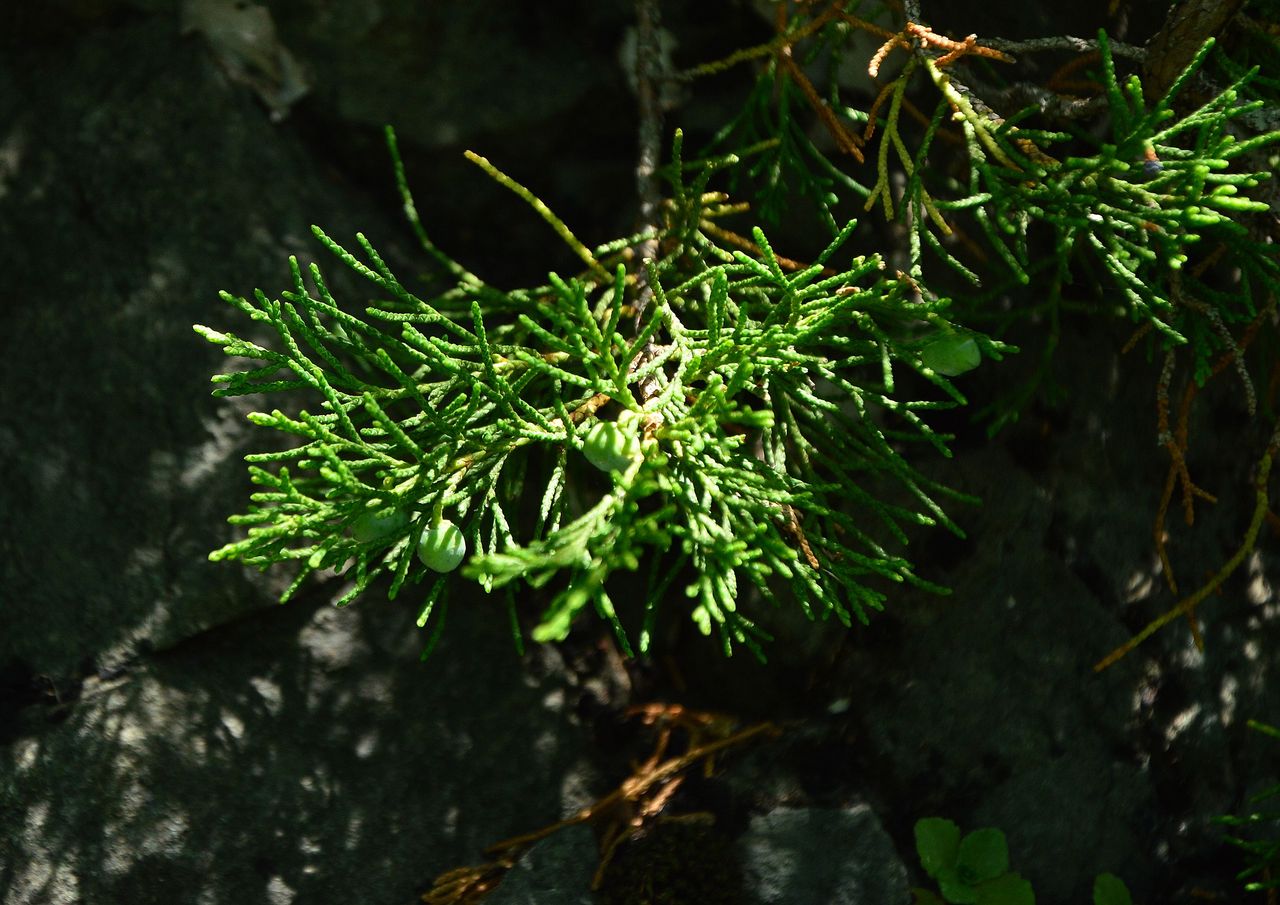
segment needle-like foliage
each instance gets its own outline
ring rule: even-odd
[[[1024,42],[949,38],[910,20],[899,33],[886,28],[878,3],[811,1],[780,17],[779,30],[743,112],[713,142],[713,149],[735,140],[752,159],[746,172],[763,201],[762,217],[804,196],[833,233],[841,208],[879,209],[905,238],[906,270],[926,296],[951,296],[958,317],[974,324],[1049,312],[1053,326],[1046,352],[1050,355],[1065,286],[1092,284],[1102,297],[1099,313],[1122,312],[1161,336],[1166,347],[1183,347],[1197,383],[1207,380],[1215,358],[1236,348],[1238,330],[1267,306],[1280,274],[1280,259],[1266,221],[1273,216],[1275,144],[1280,140],[1274,77],[1257,66],[1280,59],[1280,47],[1266,28],[1246,18],[1248,53],[1228,57],[1209,39],[1160,95],[1150,98],[1139,74],[1125,74],[1104,32],[1093,41],[1048,38]],[[1017,58],[1007,53],[1090,52],[1097,59],[1088,76],[1060,93],[1016,78]],[[845,72],[864,67],[877,93],[867,109],[857,102]],[[1013,419],[1030,398],[1031,384],[996,409],[997,425]],[[1033,282],[1039,289],[1037,303],[994,312],[992,301],[1008,301]],[[885,42],[868,60],[860,37]],[[717,72],[721,64],[705,64],[690,73]],[[1142,56],[1142,49],[1124,46],[1125,57]]]
[[[1025,130],[975,109],[931,60],[925,64],[948,103],[959,108],[971,165],[970,196],[939,208],[970,207],[989,244],[1021,282],[1027,282],[1036,252],[1031,230],[1047,226],[1055,259],[1070,260],[1078,251],[1097,260],[1137,320],[1143,318],[1175,344],[1186,343],[1188,334],[1206,327],[1205,307],[1183,304],[1177,294],[1206,297],[1212,291],[1194,277],[1180,277],[1192,247],[1224,247],[1249,280],[1275,282],[1280,274],[1275,248],[1254,236],[1239,217],[1268,211],[1268,204],[1247,195],[1272,178],[1271,172],[1251,170],[1247,164],[1251,154],[1280,139],[1280,131],[1240,140],[1233,128],[1236,119],[1262,106],[1262,101],[1243,101],[1240,92],[1257,73],[1249,70],[1233,84],[1186,115],[1178,116],[1173,104],[1213,47],[1210,40],[1163,97],[1148,109],[1138,76],[1119,81],[1105,33],[1098,36],[1110,123],[1109,141],[1092,141],[1081,134]],[[1215,314],[1226,324],[1246,321],[1257,314],[1251,292],[1216,294]],[[1197,342],[1197,369],[1206,369],[1218,342]],[[1050,156],[1055,144],[1092,143],[1091,152]],[[912,184],[921,211],[929,200],[922,183]],[[933,230],[936,224],[927,217],[915,217],[916,229]],[[941,248],[940,239],[925,237],[927,247]]]
[[[253,413],[253,423],[298,437],[290,450],[249,456],[252,479],[262,487],[248,513],[231,519],[249,532],[212,555],[260,566],[290,560],[298,570],[289,594],[316,569],[348,569],[351,601],[387,572],[392,597],[425,580],[420,620],[424,624],[454,578],[434,574],[414,556],[426,533],[446,519],[460,526],[470,556],[461,574],[487,589],[547,587],[540,614],[533,638],[562,639],[580,611],[590,608],[614,625],[624,649],[632,649],[615,607],[616,573],[638,571],[648,579],[638,646],[647,649],[656,614],[680,584],[699,629],[758,651],[759,631],[740,605],[748,585],[770,600],[786,599],[813,617],[857,621],[884,602],[884,581],[926,584],[892,545],[906,542],[905,526],[940,524],[960,533],[937,502],[944,489],[919,474],[902,453],[918,442],[946,455],[946,438],[929,429],[927,412],[965,401],[946,376],[924,362],[921,351],[942,332],[953,333],[944,301],[923,301],[909,282],[888,276],[879,256],[851,256],[843,247],[855,224],[850,222],[810,264],[786,267],[757,228],[751,253],[723,247],[709,232],[719,196],[704,190],[715,166],[701,167],[687,186],[677,166],[664,255],[641,275],[652,300],[637,314],[635,277],[596,258],[544,207],[544,215],[584,257],[585,272],[526,290],[497,291],[442,254],[423,233],[407,188],[404,200],[424,244],[458,282],[434,298],[410,291],[362,235],[350,251],[317,228],[316,238],[339,262],[367,280],[376,300],[353,306],[332,296],[319,266],[293,263],[294,285],[279,298],[222,296],[251,319],[269,324],[279,339],[270,348],[202,326],[196,330],[230,355],[259,363],[249,370],[216,376],[218,396],[304,391],[312,401],[299,413]],[[593,427],[601,422],[639,442],[606,478],[588,464]],[[936,389],[924,399],[901,394],[903,371],[921,376],[907,385]],[[892,503],[878,495],[888,481],[904,489]],[[534,200],[485,160],[484,168]],[[977,336],[990,356],[1000,347]]]
[[[318,266],[293,263],[293,287],[279,296],[222,297],[276,335],[267,346],[201,326],[198,332],[253,367],[215,377],[218,395],[285,393],[303,409],[252,414],[253,422],[297,438],[293,448],[248,457],[257,492],[247,513],[233,518],[248,534],[212,555],[264,567],[289,560],[298,571],[286,598],[315,570],[346,570],[349,603],[385,573],[391,597],[414,587],[425,626],[460,579],[504,595],[518,639],[525,624],[537,640],[562,639],[585,609],[611,623],[625,651],[648,649],[660,610],[684,608],[703,632],[760,653],[759,601],[798,607],[814,619],[865,620],[895,582],[929,586],[903,554],[910,525],[961,530],[939,503],[949,492],[915,468],[920,453],[948,455],[947,438],[929,426],[930,412],[967,402],[950,379],[1010,349],[970,326],[1049,312],[1042,375],[1053,349],[1065,285],[1097,285],[1094,311],[1127,313],[1172,350],[1188,351],[1197,383],[1234,361],[1253,410],[1254,394],[1243,356],[1280,282],[1274,239],[1255,220],[1270,213],[1273,81],[1204,47],[1157,98],[1148,98],[1138,75],[1121,76],[1116,56],[1143,53],[1108,40],[958,41],[910,19],[894,32],[891,11],[874,3],[807,0],[776,4],[775,39],[671,76],[688,82],[754,64],[758,79],[745,105],[696,161],[683,162],[678,129],[661,202],[651,175],[659,153],[646,145],[640,233],[591,249],[533,193],[479,155],[467,157],[533,207],[581,262],[583,270],[530,288],[500,291],[453,259],[426,236],[390,135],[394,167],[411,226],[451,289],[434,295],[405,285],[363,235],[343,245],[316,228],[316,237],[337,262],[367,281],[372,300],[336,299]],[[1093,98],[1067,97],[1027,83],[993,87],[1018,52],[1097,49]],[[772,224],[799,197],[816,211],[830,242],[784,255],[755,222],[729,228],[748,213]],[[849,213],[878,210],[892,247],[868,246]],[[858,99],[842,75],[860,52],[875,95]],[[1032,398],[1034,379],[996,407],[998,425]],[[1167,385],[1161,384],[1161,440],[1183,461],[1168,429]],[[1035,283],[1043,301],[1019,309],[1017,290]],[[1205,89],[1202,68],[1232,81]],[[640,135],[658,136],[652,103]],[[853,39],[869,35],[883,44],[873,54]],[[713,188],[713,181],[752,196],[743,201]],[[1002,116],[979,95],[1002,96]],[[1255,56],[1276,50],[1261,34]]]

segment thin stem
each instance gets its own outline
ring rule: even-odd
[[[829,9],[794,32],[784,32],[767,42],[739,50],[723,58],[700,65],[674,74],[668,78],[674,81],[688,82],[697,78],[722,72],[739,64],[750,60],[774,55],[781,50],[797,43],[825,26],[836,15],[851,21],[856,18],[843,13],[836,4]],[[859,20],[855,21],[862,27],[883,31]]]
[[[593,273],[607,281],[611,279],[611,275],[596,259],[587,246],[578,239],[564,222],[543,202],[527,188],[516,181],[495,166],[486,158],[467,149],[463,154],[467,159],[481,167],[493,179],[525,200],[572,249],[587,265]]]
[[[1151,622],[1129,640],[1117,648],[1092,667],[1095,672],[1101,672],[1121,659],[1161,628],[1179,617],[1193,613],[1196,606],[1217,590],[1235,571],[1253,550],[1263,521],[1268,510],[1268,483],[1274,454],[1278,444],[1278,436],[1274,436],[1259,464],[1255,486],[1255,506],[1242,543],[1230,559],[1201,587]]]
[[[984,43],[993,48],[1011,54],[1065,50],[1081,52],[1097,51],[1100,43],[1095,39],[1088,39],[1071,36],[1058,36],[1016,41],[999,38],[983,38]],[[1146,60],[1147,52],[1144,48],[1116,41],[1109,40],[1108,44],[1113,55],[1138,60]]]
[[[640,244],[636,284],[637,296],[634,308],[634,331],[639,335],[644,321],[644,315],[654,295],[650,280],[650,269],[659,256],[659,213],[661,201],[657,186],[656,173],[661,151],[662,131],[662,111],[658,94],[658,81],[661,77],[659,34],[660,20],[657,0],[636,0],[637,34],[636,74],[639,105],[638,154],[636,168],[636,184],[640,205],[640,231],[648,235]],[[649,376],[640,387],[642,404],[659,391],[656,376]],[[633,363],[633,370],[640,368],[656,354],[656,346],[651,339]]]

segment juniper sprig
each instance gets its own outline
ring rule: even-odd
[[[529,622],[536,640],[562,639],[585,609],[610,622],[625,650],[649,648],[657,616],[685,591],[690,618],[724,647],[759,650],[758,599],[850,624],[884,605],[886,586],[927,583],[902,552],[912,525],[961,530],[939,503],[952,493],[917,470],[918,449],[947,456],[949,438],[929,426],[930,413],[967,402],[950,379],[1010,350],[971,326],[1049,312],[1041,374],[1046,373],[1067,283],[1097,284],[1091,312],[1127,312],[1171,350],[1188,350],[1199,383],[1234,359],[1253,412],[1254,393],[1243,357],[1280,278],[1273,240],[1257,224],[1269,214],[1270,154],[1280,132],[1255,129],[1275,88],[1252,67],[1236,72],[1207,43],[1154,99],[1137,75],[1121,77],[1109,39],[955,40],[910,17],[893,32],[888,10],[829,0],[776,6],[775,39],[668,77],[640,51],[639,231],[591,249],[541,199],[480,155],[466,157],[531,206],[581,262],[583,270],[522,289],[499,289],[454,260],[427,237],[390,133],[393,166],[411,228],[451,289],[433,294],[409,288],[361,234],[348,246],[315,229],[325,250],[368,284],[373,299],[354,305],[333,296],[319,267],[292,262],[293,287],[279,296],[222,297],[277,336],[268,346],[200,326],[203,336],[254,367],[215,377],[217,395],[303,394],[302,410],[253,413],[255,423],[296,438],[294,448],[250,456],[251,509],[231,520],[248,532],[212,555],[261,567],[291,561],[298,571],[286,599],[316,570],[342,570],[352,581],[341,602],[352,601],[385,575],[391,597],[422,584],[419,623],[438,633],[450,584],[466,579],[505,598],[518,639]],[[662,167],[656,79],[714,77],[747,62],[758,66],[755,91],[700,160],[684,161],[680,130]],[[1036,100],[1003,116],[981,97],[1015,53],[1098,50],[1097,96],[1073,100],[1019,82],[1004,97]],[[807,261],[782,255],[759,227],[799,196],[813,203],[830,242]],[[861,246],[850,205],[884,214],[890,247]],[[840,67],[856,61],[878,85],[868,105],[852,96]],[[994,406],[1009,421],[1036,390],[1034,380]],[[654,49],[656,4],[641,1],[637,18]],[[1233,81],[1208,90],[1198,73],[1208,65]],[[1023,309],[1016,292],[1034,283],[1040,299]],[[747,201],[713,188],[726,175]],[[859,33],[882,43],[873,54],[852,40]],[[1119,56],[1139,59],[1147,50],[1122,45]]]
[[[354,311],[332,296],[319,266],[291,263],[294,286],[279,297],[222,297],[279,336],[272,349],[204,326],[195,329],[229,355],[259,361],[261,366],[215,377],[218,396],[305,391],[319,408],[252,414],[252,422],[299,438],[293,449],[248,456],[256,492],[249,512],[231,519],[249,532],[211,555],[262,567],[287,560],[298,569],[286,598],[317,569],[345,569],[353,582],[341,602],[351,602],[385,573],[391,597],[427,579],[419,621],[425,625],[453,578],[440,574],[438,552],[449,526],[455,526],[468,554],[462,574],[487,590],[546,587],[535,640],[563,639],[578,613],[589,607],[613,625],[625,650],[632,650],[615,603],[616,573],[642,570],[648,577],[638,641],[644,651],[672,583],[684,583],[691,616],[703,633],[717,632],[726,653],[737,643],[757,651],[764,635],[741,605],[748,585],[776,603],[785,595],[813,618],[863,619],[884,601],[883,580],[930,586],[891,545],[906,542],[905,526],[938,524],[960,533],[937,502],[948,491],[919,473],[902,454],[907,445],[923,443],[946,455],[948,438],[927,426],[928,412],[964,403],[937,339],[961,334],[946,318],[946,301],[921,299],[910,281],[886,276],[882,259],[842,251],[856,224],[850,221],[812,263],[802,266],[776,254],[762,231],[753,230],[752,254],[724,246],[712,222],[724,208],[705,186],[716,166],[690,167],[696,178],[686,186],[678,164],[662,236],[664,253],[643,275],[652,298],[637,317],[636,280],[622,264],[626,242],[589,251],[536,199],[486,161],[483,166],[531,201],[588,265],[585,272],[524,290],[498,291],[443,254],[426,236],[402,178],[406,209],[424,247],[457,282],[435,298],[411,292],[362,235],[353,252],[316,228],[319,243],[371,286],[376,299]],[[937,388],[936,399],[902,396],[904,371]],[[1000,357],[1001,345],[966,332],[969,353]],[[906,503],[877,496],[886,479],[904,488]]]

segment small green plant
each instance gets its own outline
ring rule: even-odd
[[[390,597],[414,592],[433,646],[453,583],[466,579],[503,598],[517,639],[560,640],[588,609],[612,625],[624,653],[648,649],[659,610],[684,594],[688,616],[726,651],[767,641],[754,599],[850,625],[882,607],[894,583],[943,590],[920,576],[905,550],[910,525],[962,531],[941,504],[961,497],[917,469],[923,454],[949,455],[949,438],[929,424],[933,412],[969,403],[954,379],[1014,349],[994,339],[1013,319],[1047,315],[1045,363],[1055,347],[1065,286],[1093,285],[1090,314],[1136,319],[1167,355],[1159,427],[1190,506],[1184,437],[1168,429],[1168,385],[1176,354],[1197,385],[1233,362],[1253,412],[1255,399],[1243,352],[1273,311],[1280,264],[1257,222],[1269,214],[1269,157],[1280,133],[1249,125],[1274,85],[1246,67],[1188,111],[1181,103],[1214,49],[1208,40],[1156,88],[1120,71],[1117,54],[1143,53],[1108,40],[956,41],[922,23],[918,5],[822,0],[777,3],[774,39],[676,74],[660,71],[656,0],[637,0],[640,145],[638,232],[590,248],[541,200],[478,154],[466,157],[533,207],[580,261],[579,273],[551,274],[542,285],[503,290],[478,276],[427,238],[391,134],[392,160],[408,220],[446,288],[410,288],[362,234],[351,248],[315,229],[332,258],[367,282],[372,298],[338,299],[318,266],[291,262],[293,287],[279,295],[222,296],[273,337],[260,341],[201,326],[199,333],[251,367],[215,377],[217,396],[307,393],[301,412],[254,412],[253,423],[294,437],[293,449],[250,455],[251,508],[231,520],[248,532],[212,555],[261,567],[288,562],[298,571],[286,599],[315,571],[342,571],[350,580],[345,605],[386,575]],[[686,160],[677,128],[664,166],[658,91],[664,80],[710,78],[757,62],[756,91],[698,159]],[[969,85],[995,83],[1015,53],[1097,52],[1095,97],[1084,103],[1031,91],[1038,103],[997,113]],[[761,229],[800,199],[816,210],[815,235],[782,253]],[[867,104],[839,82],[842,64],[864,67],[879,91]],[[898,246],[872,243],[854,215],[880,208]],[[997,424],[1017,417],[1045,368],[993,408]],[[906,59],[893,77],[878,75],[889,55]],[[885,43],[872,55],[857,40],[868,33]]]
[[[1248,829],[1253,837],[1229,836],[1227,841],[1243,850],[1249,865],[1238,874],[1238,879],[1248,881],[1244,887],[1246,891],[1253,892],[1280,889],[1280,808],[1274,806],[1280,799],[1280,784],[1276,784],[1250,798],[1251,813],[1238,816],[1229,815],[1219,818],[1219,822],[1239,830]],[[1274,739],[1280,739],[1280,728],[1250,719],[1248,727]],[[1268,809],[1258,809],[1264,802],[1272,804]]]
[[[945,902],[954,905],[1036,905],[1032,884],[1010,869],[1007,842],[1004,832],[993,828],[982,828],[963,835],[955,822],[937,817],[919,819],[914,830],[918,855],[925,871],[937,884],[941,895],[919,888],[913,889],[916,905],[941,905]],[[1105,872],[1095,879],[1092,905],[1133,905],[1128,889],[1118,877]]]
[[[694,621],[705,634],[717,631],[726,654],[737,643],[759,652],[764,634],[739,604],[746,585],[777,602],[780,592],[814,618],[862,620],[885,599],[873,578],[932,587],[883,541],[905,541],[904,524],[941,525],[960,533],[935,498],[953,494],[915,471],[902,452],[921,442],[946,455],[948,438],[929,429],[926,414],[965,402],[949,379],[1007,348],[946,320],[947,300],[921,300],[909,281],[887,276],[882,259],[844,253],[852,221],[806,266],[785,265],[758,228],[752,254],[718,245],[705,223],[718,215],[707,182],[718,166],[702,163],[683,181],[678,132],[664,255],[630,276],[619,260],[636,239],[588,250],[533,196],[480,157],[481,167],[530,201],[584,260],[585,272],[525,290],[501,291],[468,272],[425,239],[391,141],[405,203],[424,246],[457,281],[436,297],[407,289],[364,236],[357,237],[362,260],[317,229],[321,243],[382,296],[352,311],[330,293],[320,267],[293,265],[294,288],[280,297],[222,297],[279,336],[278,350],[203,326],[196,331],[234,357],[257,360],[259,368],[214,377],[222,396],[305,390],[320,400],[320,411],[254,413],[252,422],[301,438],[291,450],[250,455],[254,507],[232,521],[248,526],[248,536],[212,554],[260,566],[293,561],[299,573],[287,596],[316,569],[344,569],[354,579],[345,604],[385,572],[392,596],[430,576],[418,623],[426,623],[456,568],[485,589],[551,588],[532,636],[539,641],[562,639],[581,610],[590,607],[613,626],[624,652],[633,648],[614,603],[614,573],[641,570],[649,577],[638,640],[644,651],[668,585],[682,578]],[[903,371],[940,391],[933,399],[902,396]],[[889,503],[874,492],[887,480],[904,487],[911,504]],[[507,594],[515,626],[515,594]]]

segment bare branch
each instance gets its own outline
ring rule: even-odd
[[[1208,39],[1223,31],[1242,6],[1243,0],[1185,0],[1170,12],[1162,28],[1151,41],[1143,82],[1148,98],[1161,98]]]
[[[636,0],[637,28],[637,90],[639,101],[639,131],[636,182],[640,205],[641,230],[651,234],[639,247],[639,264],[636,276],[637,293],[634,323],[637,334],[642,328],[643,316],[653,297],[653,290],[650,284],[649,269],[657,260],[660,250],[657,236],[660,200],[655,174],[660,160],[662,136],[662,110],[658,91],[659,81],[662,77],[659,37],[659,17],[658,0]],[[646,401],[657,393],[657,377],[651,375],[641,386],[642,401]],[[651,340],[633,363],[633,368],[638,368],[653,357],[657,349]]]
[[[1097,51],[1099,47],[1097,39],[1087,39],[1070,36],[1060,36],[1014,41],[997,38],[984,38],[984,43],[993,48],[1012,54],[1063,50],[1079,52]],[[1137,46],[1108,40],[1112,55],[1141,61],[1147,58],[1147,49]]]

